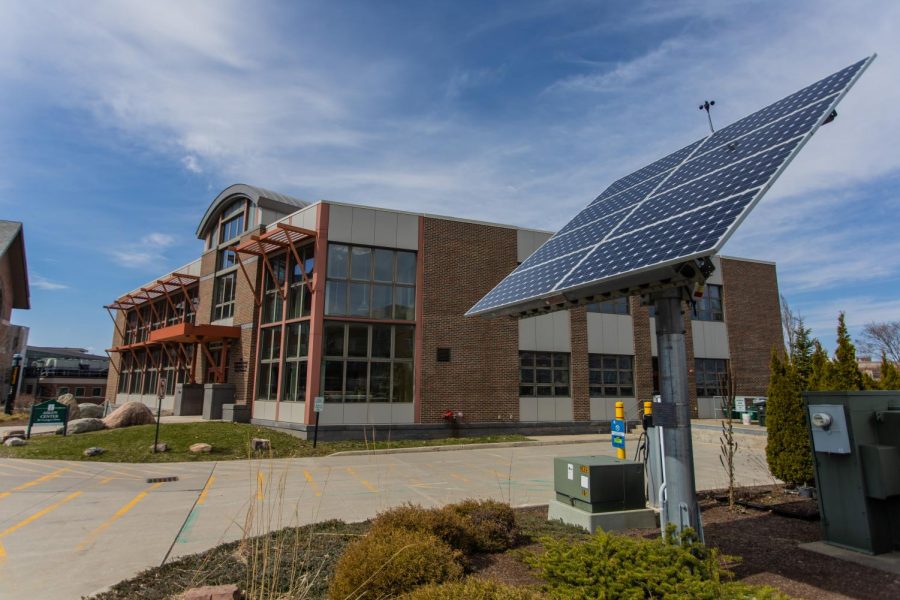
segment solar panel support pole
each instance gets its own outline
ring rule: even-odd
[[[661,404],[674,405],[674,410],[660,411],[671,415],[669,422],[663,425],[664,469],[666,498],[663,512],[666,522],[661,524],[664,533],[668,524],[673,524],[679,534],[685,527],[693,528],[702,541],[703,536],[696,491],[690,423],[691,413],[689,393],[684,317],[682,313],[682,300],[685,292],[680,288],[672,288],[652,295],[655,307],[659,363],[659,375]]]

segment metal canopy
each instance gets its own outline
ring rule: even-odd
[[[103,308],[115,310],[127,310],[177,291],[184,291],[187,286],[195,283],[199,280],[198,276],[180,273],[172,273],[147,287],[143,287],[138,291],[121,297]]]
[[[605,191],[478,302],[465,314],[528,316],[596,300],[647,292],[704,280],[704,265],[695,262],[717,253],[818,127],[833,118],[835,107],[874,58],[874,54],[657,161],[613,183]]]

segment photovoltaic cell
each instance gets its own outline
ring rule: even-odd
[[[714,254],[734,231],[743,214],[753,206],[807,139],[828,116],[835,105],[875,56],[846,68],[614,182],[588,206],[466,313],[517,312],[515,307],[593,285],[644,271],[662,268],[694,257]]]

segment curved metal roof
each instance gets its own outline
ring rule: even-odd
[[[202,239],[211,223],[218,218],[219,213],[225,208],[230,201],[236,197],[245,197],[258,206],[273,209],[281,213],[289,214],[310,205],[310,203],[281,193],[245,184],[234,184],[220,192],[208,207],[196,230],[196,236]]]

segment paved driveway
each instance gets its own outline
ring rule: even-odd
[[[334,456],[321,458],[144,465],[0,459],[0,597],[69,599],[96,592],[145,568],[157,566],[177,556],[199,552],[224,541],[239,539],[246,527],[252,532],[334,518],[350,521],[367,519],[385,508],[407,502],[433,506],[471,497],[503,499],[517,506],[547,503],[552,496],[552,457],[614,453],[608,441],[587,443],[427,452]],[[695,459],[699,489],[723,487],[726,481],[718,459],[718,443],[695,436]],[[737,456],[738,480],[742,485],[771,483],[762,449],[749,446]],[[148,478],[178,477],[177,481],[147,482]]]

